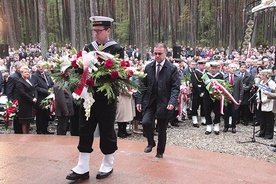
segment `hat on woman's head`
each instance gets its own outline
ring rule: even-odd
[[[109,17],[101,16],[93,16],[88,19],[92,22],[93,27],[94,26],[111,26],[111,23],[115,20]]]

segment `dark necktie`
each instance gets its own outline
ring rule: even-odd
[[[43,73],[41,73],[42,76],[45,80],[47,84],[48,87],[49,85],[49,84],[45,74]]]
[[[157,66],[156,79],[157,81],[159,77],[159,73],[161,69],[161,64],[158,64]]]
[[[234,81],[233,76],[233,74],[230,74],[230,82],[229,80],[230,85],[233,85]]]

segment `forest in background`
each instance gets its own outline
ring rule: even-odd
[[[112,37],[123,46],[128,45],[136,45],[143,54],[147,47],[151,47],[158,42],[163,42],[171,47],[175,45],[184,45],[192,47],[200,46],[232,48],[236,48],[241,47],[247,19],[245,12],[247,4],[257,5],[261,1],[247,0],[0,0],[0,43],[8,44],[12,47],[17,48],[21,42],[30,43],[41,42],[42,50],[44,53],[51,42],[55,42],[60,46],[70,42],[74,48],[81,49],[86,44],[93,40],[89,17],[93,15],[100,15],[113,17],[115,21],[113,25]],[[275,44],[276,24],[275,8],[258,13],[256,17],[255,38],[252,45],[270,45]]]

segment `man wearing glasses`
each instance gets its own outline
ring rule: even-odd
[[[146,134],[148,144],[144,151],[146,153],[152,152],[152,148],[156,146],[154,139],[153,126],[154,121],[157,120],[158,134],[158,141],[156,158],[163,158],[163,154],[165,150],[166,140],[166,131],[169,119],[178,103],[178,97],[180,90],[180,83],[179,74],[176,66],[169,62],[166,58],[167,50],[166,46],[162,43],[158,43],[154,48],[154,52],[155,60],[147,65],[144,72],[148,75],[142,79],[142,89],[140,94],[137,100],[137,110],[142,113],[143,116],[142,121],[143,129]]]
[[[101,166],[96,176],[97,179],[102,179],[108,177],[113,171],[114,153],[117,149],[117,139],[116,134],[114,128],[115,117],[116,111],[116,100],[108,103],[106,96],[103,92],[97,92],[96,88],[94,96],[95,102],[91,110],[91,114],[90,118],[86,122],[85,112],[82,104],[79,113],[79,142],[78,146],[79,154],[79,158],[77,166],[72,169],[72,173],[67,175],[66,179],[71,180],[83,180],[89,178],[89,167],[90,153],[93,151],[92,146],[93,142],[94,134],[97,124],[99,125],[100,135],[100,149],[104,155]],[[92,22],[93,28],[93,33],[94,41],[89,44],[84,48],[87,52],[101,50],[109,53],[113,55],[119,54],[120,58],[124,57],[123,49],[118,43],[111,39],[109,37],[111,29],[112,18],[100,16],[94,16],[89,18]]]

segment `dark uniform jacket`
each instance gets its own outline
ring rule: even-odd
[[[192,92],[193,94],[197,94],[199,95],[204,92],[205,88],[205,85],[202,79],[201,78],[205,72],[205,70],[203,71],[201,71],[197,69],[195,71],[194,69],[194,73],[193,71],[191,75],[192,88]]]

